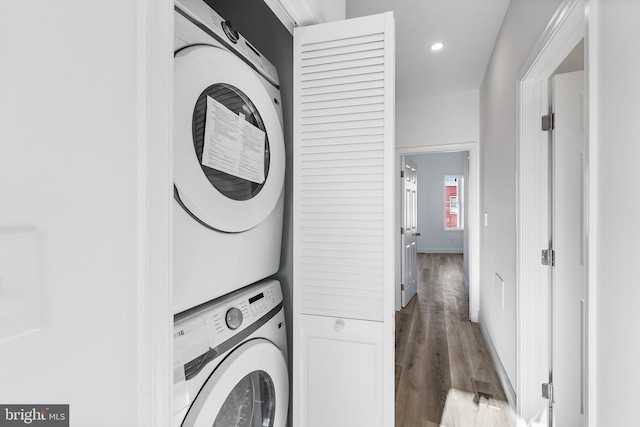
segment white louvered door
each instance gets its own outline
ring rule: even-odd
[[[394,280],[395,276],[394,189],[394,21],[391,13],[294,29],[294,212],[293,425],[297,427],[314,427],[393,426],[394,412]]]

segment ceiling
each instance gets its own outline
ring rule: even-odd
[[[396,23],[396,95],[398,100],[434,96],[479,89],[498,33],[509,4],[510,0],[346,0],[346,16],[350,18],[393,11]],[[439,40],[446,46],[436,53],[430,50],[430,45]]]

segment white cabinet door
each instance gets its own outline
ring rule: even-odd
[[[394,23],[392,13],[300,28],[294,31],[294,203],[293,410],[293,425],[298,427],[315,426],[393,425],[394,373],[394,294],[396,235],[394,231]]]
[[[384,418],[383,395],[383,377],[378,374],[384,371],[383,347],[384,343],[383,323],[376,322],[308,315],[301,315],[299,321],[301,325],[301,364],[300,379],[303,386],[294,396],[300,409],[304,408],[294,425],[313,427],[340,426],[348,427],[357,426],[382,427]]]

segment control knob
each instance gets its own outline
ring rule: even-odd
[[[232,26],[230,21],[225,21],[222,23],[222,27],[226,35],[231,42],[235,44],[239,39],[239,34]]]
[[[229,329],[234,330],[238,329],[241,325],[243,321],[243,315],[241,310],[237,308],[233,307],[227,311],[225,318],[227,325]]]

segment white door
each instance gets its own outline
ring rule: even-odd
[[[584,71],[555,75],[553,81],[553,109],[555,113],[552,148],[553,187],[552,202],[552,243],[555,254],[555,261],[552,270],[552,351],[553,415],[550,419],[552,424],[561,427],[578,427],[584,425],[585,321],[585,278],[584,255],[585,234],[584,207],[584,150],[585,144],[584,121]]]
[[[417,228],[417,165],[405,156],[402,156],[403,171],[401,175],[402,183],[402,277],[401,289],[402,301],[402,307],[405,307],[416,294],[417,290],[417,238],[419,235]]]
[[[394,158],[394,22],[392,13],[299,28],[294,31],[294,126],[293,327],[293,425],[300,427],[392,426],[394,418],[394,365],[395,259],[397,240],[394,215],[396,208]]]

